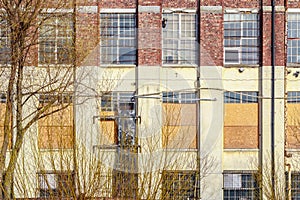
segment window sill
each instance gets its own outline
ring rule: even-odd
[[[223,151],[226,152],[259,152],[259,149],[258,148],[256,149],[244,148],[246,149],[225,149],[224,147]]]
[[[134,68],[137,66],[133,64],[100,64],[100,67],[103,68]]]
[[[252,65],[238,64],[224,64],[224,68],[239,68],[243,67],[248,68],[257,68],[260,66],[257,64]]]
[[[194,68],[198,66],[195,64],[188,65],[186,64],[163,64],[162,67],[167,68]]]
[[[75,66],[72,64],[38,64],[38,67],[41,68],[56,68],[61,67],[66,68]]]
[[[300,67],[300,63],[287,63],[286,65],[287,67],[296,68]]]
[[[168,152],[197,152],[197,148],[163,148],[163,151]]]

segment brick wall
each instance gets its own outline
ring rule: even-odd
[[[98,65],[98,61],[99,55],[98,56],[99,42],[99,13],[82,13],[78,12],[77,14],[76,12],[76,35],[77,39],[76,44],[76,49],[78,64],[85,65]]]

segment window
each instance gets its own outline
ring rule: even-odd
[[[6,21],[4,20],[0,20],[0,64],[2,65],[9,64],[10,62],[11,56],[10,39],[10,31]]]
[[[300,173],[298,173],[292,172],[291,175],[291,199],[294,200],[300,200]]]
[[[258,199],[259,193],[258,185],[255,179],[255,175],[252,173],[224,173],[224,180],[223,178],[224,183],[223,184],[224,192],[223,197],[224,195],[224,200],[231,200],[252,199]]]
[[[177,200],[194,199],[198,199],[197,194],[199,189],[197,185],[197,175],[195,171],[163,171],[162,178],[162,193],[163,199],[168,199],[168,200],[172,199]]]
[[[196,103],[196,93],[186,92],[187,93],[171,92],[163,92],[163,103],[181,103],[185,104],[192,103]]]
[[[258,92],[248,91],[244,91],[242,92],[224,92],[224,103],[257,103],[258,101]]]
[[[288,92],[287,95],[287,103],[300,103],[300,91],[290,91],[292,92]]]
[[[43,15],[39,18],[44,21],[40,29],[39,44],[39,64],[71,64],[73,56],[73,45],[74,47],[73,36],[74,26],[72,18],[72,14],[62,14],[58,15],[53,14]]]
[[[106,94],[101,97],[101,111],[114,111],[113,116],[104,116],[100,118],[103,124],[106,121],[110,120],[114,120],[117,126],[117,141],[114,141],[119,145],[133,145],[135,136],[135,111],[134,92],[112,92],[107,94]],[[110,134],[116,134],[114,133],[107,133]],[[113,135],[111,138],[115,138]],[[102,129],[104,126],[102,124]]]
[[[163,108],[163,113],[162,120],[163,118],[162,135],[162,142],[163,148],[178,149],[191,149],[196,148],[196,92],[163,92],[162,96]]]
[[[48,103],[59,104],[68,103],[72,103],[73,101],[73,96],[69,93],[63,93],[59,94],[41,94],[39,97],[39,101],[41,104]]]
[[[225,14],[224,17],[224,64],[247,64],[251,65],[259,63],[259,15],[251,13],[236,13],[232,14]]]
[[[135,20],[136,16],[135,14],[126,14],[109,13],[100,15],[101,21],[100,25],[101,45],[101,64],[136,64],[136,24]]]
[[[288,18],[287,31],[288,32],[287,35],[287,63],[300,63],[300,13],[289,13],[287,17]]]
[[[45,116],[38,120],[38,145],[40,149],[69,149],[73,148],[74,137],[73,130],[73,112],[72,95],[69,93],[56,94],[58,95],[50,94],[41,94],[39,97],[39,107],[44,108],[50,105],[49,109],[43,113]]]
[[[197,15],[193,13],[187,14],[189,13],[174,13],[170,14],[163,14],[163,19],[167,20],[166,21],[166,26],[163,30],[163,56],[162,60],[163,64],[197,64],[197,52],[198,46],[197,39],[196,24],[197,26],[196,19]]]
[[[75,184],[74,177],[74,173],[62,172],[53,172],[51,173],[39,173],[38,175],[39,191],[40,197],[44,198],[55,197],[69,197],[75,194],[74,187],[74,182]]]
[[[128,170],[119,171],[117,170],[113,170],[113,198],[118,198],[133,199],[137,199],[138,191],[138,173],[130,172],[128,172]],[[132,163],[128,162],[128,160],[125,161],[130,167],[134,167],[129,165],[135,165]],[[124,159],[122,163],[123,165],[124,163]]]
[[[6,94],[4,93],[0,93],[0,103],[6,103],[7,99]]]

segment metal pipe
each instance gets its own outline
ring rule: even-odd
[[[196,103],[196,118],[197,142],[197,160],[198,182],[198,186],[197,199],[201,199],[201,120],[201,115],[200,111],[201,103],[202,102],[198,101]],[[200,38],[201,24],[201,2],[202,1],[198,0],[197,9],[197,42],[198,48],[197,55],[198,53],[197,66],[197,72],[196,85],[197,83],[196,90],[196,98],[200,100],[201,99],[200,88],[200,69],[201,61],[200,63],[201,55],[201,42]]]
[[[259,105],[258,103],[259,109],[259,135],[259,147],[258,170],[260,177],[263,177],[263,133],[262,135],[263,129],[263,98],[259,98]],[[263,8],[263,0],[260,0],[260,12],[259,17],[260,23],[259,21],[260,27],[259,25],[260,31],[260,43],[259,62],[259,71],[260,77],[263,77],[263,23],[263,15],[264,17]],[[259,84],[259,96],[263,97],[263,78],[261,78]],[[262,181],[260,181],[259,184],[260,189],[259,192],[260,199],[263,199],[262,186]]]
[[[275,0],[272,0],[271,5],[272,9],[271,20],[272,20],[271,27],[271,65],[272,69],[271,74],[271,177],[272,195],[275,199],[275,63],[275,36]]]

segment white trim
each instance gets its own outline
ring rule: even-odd
[[[226,9],[225,8],[224,13],[236,13],[245,12],[258,13],[259,11],[258,9],[254,8],[255,9],[247,8],[242,8],[234,9],[228,8],[230,9]]]
[[[78,6],[77,8],[77,12],[82,13],[97,13],[98,9],[98,7],[96,6]]]
[[[283,6],[275,6],[275,11],[279,12],[278,11],[284,12],[285,11],[285,7]],[[271,12],[272,10],[272,6],[263,6],[263,11],[266,12]]]
[[[288,8],[287,11],[289,13],[300,13],[300,8]]]
[[[194,9],[189,9],[175,8],[174,9],[170,8],[168,9],[163,9],[162,12],[167,14],[168,13],[177,13],[175,12],[180,13],[196,13],[196,10]]]
[[[46,8],[42,9],[41,13],[72,13],[73,11],[73,9],[63,9],[49,8]]]
[[[201,6],[200,10],[204,12],[217,13],[222,13],[223,9],[222,6]]]
[[[100,11],[100,13],[135,13],[136,11],[136,9],[114,9],[106,8],[102,8]]]
[[[139,4],[138,8],[138,12],[143,12],[156,13],[160,13],[160,6],[140,6]]]

